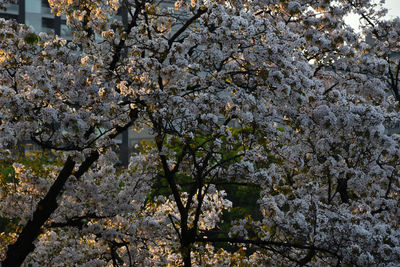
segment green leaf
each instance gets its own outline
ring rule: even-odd
[[[37,43],[39,39],[37,35],[33,33],[29,33],[25,36],[24,41],[28,44],[33,45]]]
[[[282,126],[278,126],[277,129],[278,131],[283,132],[285,131],[285,128]]]

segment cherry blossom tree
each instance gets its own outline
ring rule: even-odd
[[[382,19],[386,11],[372,1],[259,0],[255,1],[176,1],[173,5],[160,1],[132,0],[93,0],[67,1],[49,0],[52,11],[56,16],[65,15],[68,26],[74,29],[73,39],[68,42],[54,35],[34,32],[31,27],[0,19],[0,117],[1,161],[12,171],[4,172],[0,195],[0,216],[14,227],[0,234],[2,266],[19,266],[23,264],[62,266],[176,266],[227,266],[231,265],[286,266],[362,265],[395,266],[400,263],[399,194],[399,135],[387,131],[398,122],[399,60],[390,56],[399,49],[398,20],[386,21]],[[132,156],[128,168],[116,167],[117,158],[115,138],[125,130],[151,129],[154,140],[143,143]],[[28,140],[53,154],[53,160],[35,167],[14,158],[12,151],[23,140]],[[237,190],[252,188],[258,199],[252,204],[257,212],[241,217],[233,212],[238,202],[227,193],[232,186]],[[356,33],[343,19],[350,12],[358,13],[363,22],[363,35]],[[129,14],[127,24],[114,19],[121,7]],[[364,41],[366,36],[373,36],[374,43]]]

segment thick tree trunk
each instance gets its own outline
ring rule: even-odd
[[[68,178],[72,173],[75,165],[75,162],[70,158],[68,158],[63,167],[56,180],[53,184],[44,198],[40,200],[32,217],[23,228],[16,242],[8,247],[5,260],[2,263],[1,267],[13,267],[20,266],[24,261],[28,254],[33,251],[35,247],[33,243],[41,232],[41,228],[51,215],[56,209],[58,205],[56,200],[63,188]]]
[[[35,248],[33,243],[37,238],[41,232],[41,228],[57,208],[58,206],[57,199],[63,192],[65,183],[72,174],[74,169],[75,163],[69,156],[58,176],[56,180],[53,184],[44,198],[40,200],[32,217],[23,228],[21,233],[20,233],[16,242],[8,247],[5,258],[1,265],[3,267],[14,267],[21,266],[26,258]],[[100,156],[96,150],[84,161],[78,170],[74,175],[76,178],[80,178],[98,158]]]
[[[191,267],[191,248],[192,244],[190,239],[191,239],[187,232],[185,233],[182,232],[181,234],[182,238],[181,243],[181,253],[183,260],[184,266],[187,267]]]
[[[191,251],[190,246],[184,246],[186,247],[182,247],[182,252],[183,262],[185,267],[189,267],[193,266],[191,264]]]
[[[182,228],[181,233],[181,253],[183,261],[185,267],[191,267],[191,252],[192,246],[195,240],[195,231],[192,229],[188,229],[188,227],[187,226]]]

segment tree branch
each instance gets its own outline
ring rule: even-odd
[[[207,8],[203,7],[200,7],[195,15],[188,20],[182,27],[178,29],[175,33],[168,41],[169,48],[170,47],[171,47],[173,43],[189,26],[203,14],[206,12],[207,12]]]
[[[40,200],[32,217],[26,224],[19,235],[17,241],[13,244],[9,246],[6,253],[6,257],[2,263],[1,267],[13,267],[20,266],[28,255],[32,251],[36,248],[33,243],[37,238],[41,232],[42,227],[58,207],[57,198],[63,193],[65,184],[69,177],[73,174],[78,180],[86,172],[99,157],[99,153],[96,149],[84,160],[76,172],[72,174],[76,163],[72,159],[71,157],[68,157],[62,169],[51,187],[44,198]],[[117,126],[115,133],[110,135],[110,138],[115,138],[120,133],[130,127],[138,115],[138,110],[136,109],[130,111],[131,121],[124,126]]]
[[[258,240],[253,240],[237,238],[223,238],[197,237],[195,241],[205,243],[220,243],[218,242],[231,243],[242,244],[255,245],[260,247],[271,246],[281,247],[286,248],[290,248],[310,250],[317,251],[330,254],[331,255],[340,258],[336,253],[325,248],[319,247],[313,246],[315,245],[310,245],[298,243],[271,241],[256,239]]]
[[[8,247],[5,258],[1,266],[6,267],[11,267],[20,266],[23,262],[28,254],[33,251],[35,247],[33,243],[41,232],[41,228],[58,206],[57,199],[63,189],[65,183],[73,171],[75,164],[71,157],[68,157],[62,170],[44,198],[40,200],[34,213],[31,219],[29,220],[20,233],[16,242]]]

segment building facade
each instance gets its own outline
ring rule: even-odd
[[[66,26],[66,22],[65,18],[52,15],[49,5],[47,0],[20,0],[15,4],[6,4],[6,11],[0,11],[0,17],[8,19],[14,19],[20,23],[23,23],[33,27],[37,32],[45,32],[49,33],[52,32],[66,39],[71,39],[72,35],[71,30]]]

